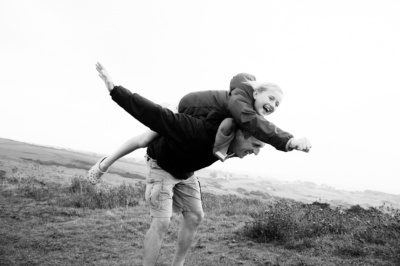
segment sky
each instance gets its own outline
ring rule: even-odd
[[[0,92],[0,137],[31,143],[109,154],[128,139],[147,129],[113,102],[95,69],[95,62],[101,62],[116,83],[157,103],[177,103],[181,97],[190,92],[202,90],[228,90],[230,79],[237,73],[246,72],[255,75],[258,80],[276,83],[284,90],[284,99],[280,108],[267,119],[297,137],[308,137],[313,147],[309,153],[294,151],[285,154],[268,145],[256,156],[216,163],[210,168],[238,173],[258,175],[288,181],[301,180],[324,184],[340,189],[360,191],[371,190],[400,194],[399,136],[400,64],[400,1],[343,0],[331,1],[309,0],[182,1],[170,0],[139,1],[71,0],[1,0],[0,5]],[[145,149],[140,149],[129,156],[140,158],[144,157]]]

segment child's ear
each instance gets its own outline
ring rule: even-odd
[[[254,101],[256,99],[258,95],[258,91],[256,90],[253,91],[253,95]]]

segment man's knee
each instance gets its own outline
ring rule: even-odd
[[[202,221],[204,217],[204,212],[184,212],[183,215],[185,222],[189,223],[194,226],[199,226]]]
[[[170,218],[153,218],[151,224],[150,230],[152,230],[156,232],[160,235],[162,235],[168,230],[170,223]]]

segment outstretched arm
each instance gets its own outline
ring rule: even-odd
[[[289,145],[288,146],[291,151],[293,149],[305,152],[309,152],[309,151],[311,148],[312,147],[310,142],[307,138],[303,137],[304,138],[293,138],[289,141]]]
[[[99,75],[103,80],[105,83],[106,87],[110,93],[113,88],[114,88],[114,84],[111,78],[111,77],[103,66],[98,62],[96,64],[96,69],[99,73]]]
[[[283,151],[288,151],[288,146],[289,140],[293,138],[293,135],[280,129],[272,123],[265,119],[261,116],[257,114],[253,107],[252,97],[243,90],[239,89],[234,89],[231,94],[228,101],[228,107],[231,114],[238,126],[244,130],[244,133],[248,133],[249,135],[253,136],[263,142],[271,145],[278,150]]]
[[[194,141],[198,143],[203,142],[208,142],[210,139],[207,129],[206,123],[203,119],[199,119],[185,114],[173,112],[167,108],[164,108],[157,104],[136,93],[133,93],[121,86],[115,86],[110,94],[115,102],[127,112],[144,125],[161,135],[170,139],[178,143],[188,143],[188,141]]]
[[[126,155],[140,148],[144,148],[148,146],[155,138],[159,136],[156,132],[149,130],[145,132],[130,139],[118,148],[109,156],[100,163],[100,170],[105,171],[116,161]],[[105,83],[107,89],[110,92],[114,89],[114,84],[111,77],[105,68],[98,62],[96,64],[96,69],[99,75]]]

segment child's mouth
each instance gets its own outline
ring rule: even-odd
[[[268,113],[272,112],[272,108],[269,106],[264,106],[264,110]]]

